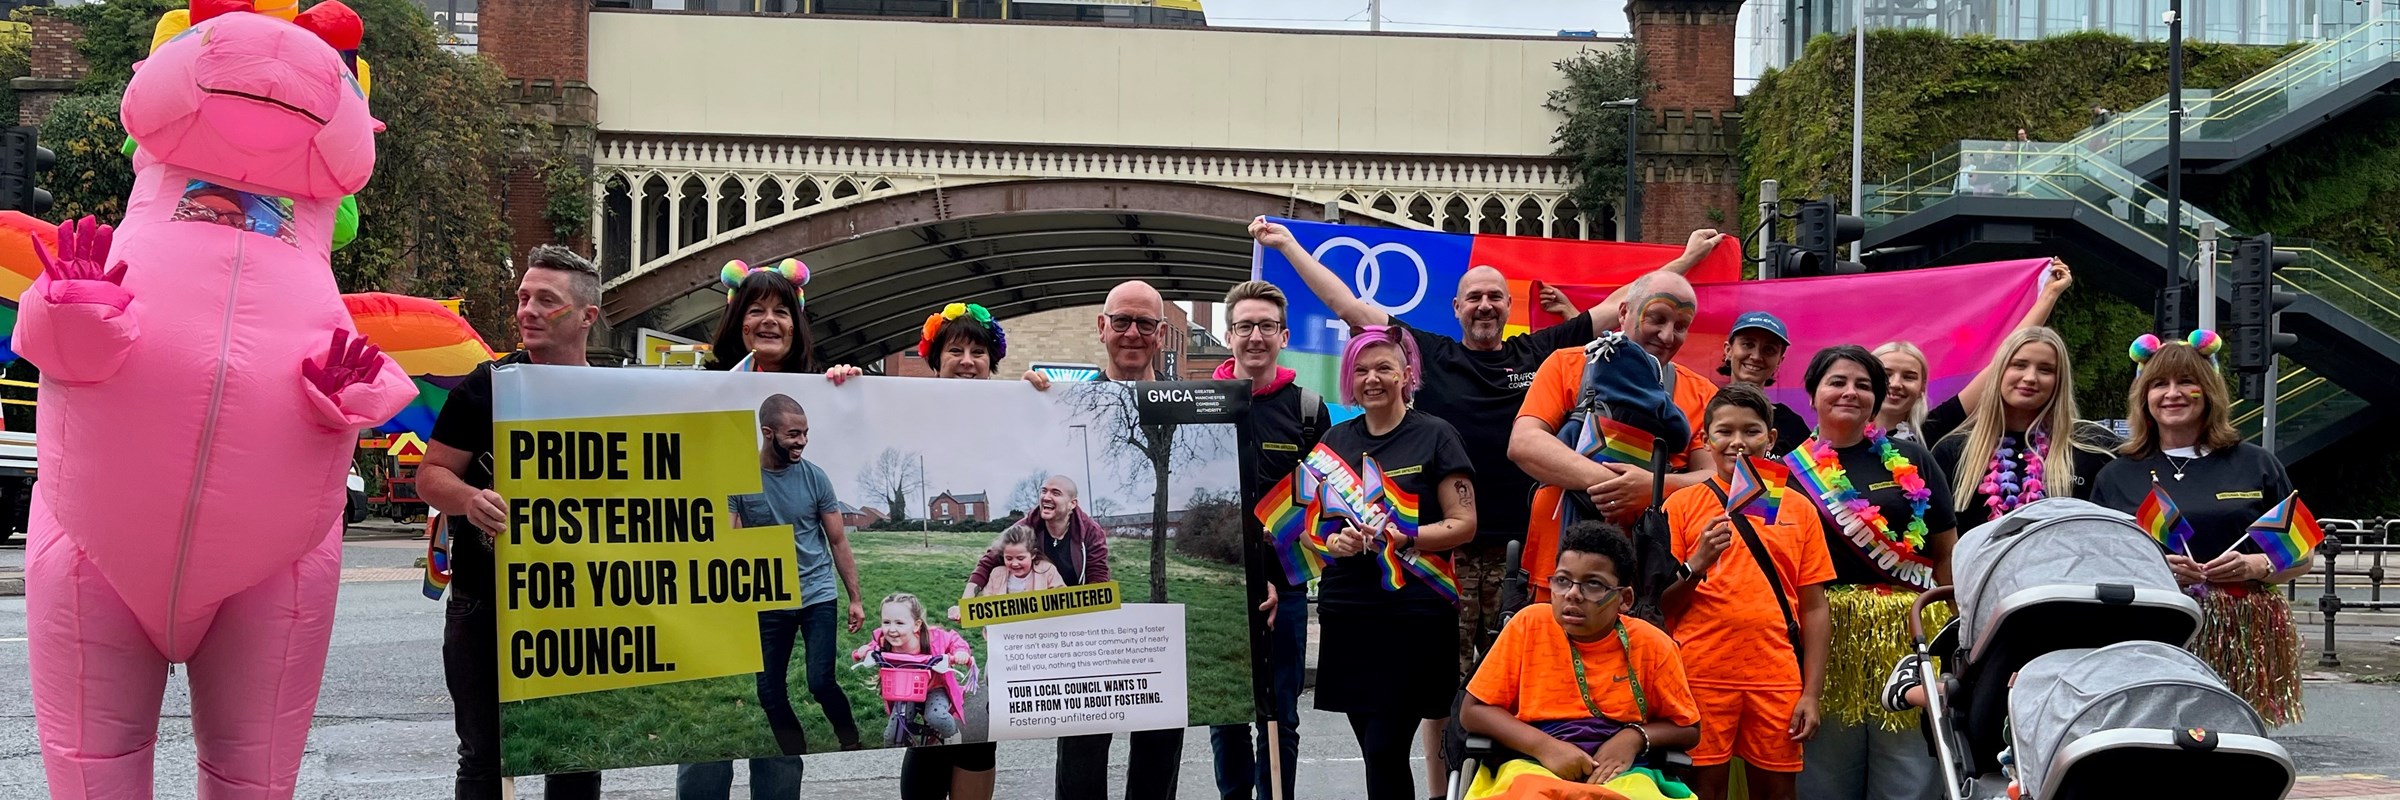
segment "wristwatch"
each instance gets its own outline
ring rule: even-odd
[[[1686,562],[1678,562],[1674,575],[1675,579],[1679,581],[1690,581],[1697,584],[1701,579],[1694,573]]]

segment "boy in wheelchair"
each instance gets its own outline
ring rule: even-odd
[[[1676,644],[1659,628],[1618,613],[1633,597],[1626,579],[1633,557],[1630,540],[1617,526],[1585,520],[1562,532],[1557,570],[1548,578],[1553,603],[1533,605],[1514,615],[1479,666],[1462,700],[1461,723],[1467,732],[1490,738],[1507,751],[1489,761],[1501,767],[1476,774],[1469,797],[1487,797],[1523,787],[1519,775],[1544,784],[1544,792],[1558,787],[1542,777],[1601,786],[1624,776],[1651,750],[1685,750],[1699,742],[1698,710],[1684,676]]]

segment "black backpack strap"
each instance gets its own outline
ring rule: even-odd
[[[1301,435],[1300,450],[1304,453],[1312,449],[1321,438],[1324,431],[1324,421],[1327,414],[1327,407],[1321,395],[1303,386],[1300,390],[1300,415]]]
[[[1799,626],[1779,574],[1758,535],[1749,523],[1746,515],[1735,509],[1728,508],[1727,512],[1735,529],[1739,532],[1758,566],[1765,575],[1786,624],[1787,634],[1805,679],[1804,647]],[[1712,482],[1706,484],[1722,503],[1729,505],[1729,499],[1723,490]]]

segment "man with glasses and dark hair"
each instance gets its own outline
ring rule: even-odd
[[[1416,407],[1451,424],[1462,435],[1474,470],[1474,489],[1480,503],[1476,540],[1451,551],[1461,600],[1459,662],[1462,673],[1473,668],[1475,652],[1495,622],[1506,543],[1525,537],[1534,483],[1506,453],[1514,420],[1541,363],[1556,350],[1582,347],[1604,332],[1616,328],[1624,289],[1558,325],[1512,337],[1504,335],[1512,299],[1507,279],[1498,269],[1480,265],[1462,275],[1451,303],[1463,340],[1409,328],[1423,359],[1423,388],[1416,395]],[[1302,247],[1287,227],[1259,217],[1251,223],[1250,232],[1260,245],[1280,251],[1323,304],[1355,330],[1372,325],[1406,326],[1405,322],[1353,294],[1351,287]],[[1684,253],[1661,269],[1682,275],[1708,255],[1724,236],[1711,228],[1693,231]],[[1447,765],[1441,764],[1442,720],[1429,721],[1420,733],[1427,753],[1427,785],[1443,785]],[[1563,303],[1561,298],[1548,298],[1544,305]]]
[[[525,349],[474,370],[449,396],[437,420],[419,474],[419,494],[435,510],[449,518],[452,575],[443,644],[444,673],[452,701],[460,754],[455,791],[457,800],[494,800],[502,795],[496,608],[488,595],[494,584],[494,537],[508,528],[507,501],[493,489],[493,442],[492,366],[514,364],[587,366],[587,338],[599,315],[601,276],[590,262],[564,247],[545,245],[532,248],[516,294],[515,321]],[[545,796],[549,798],[599,798],[601,780],[597,771],[546,776]]]
[[[1255,280],[1236,285],[1225,297],[1228,343],[1234,355],[1211,376],[1218,380],[1248,379],[1253,395],[1247,433],[1259,449],[1251,472],[1242,477],[1243,508],[1253,508],[1270,488],[1294,471],[1303,455],[1313,449],[1327,427],[1328,410],[1322,397],[1295,384],[1295,371],[1276,363],[1289,338],[1286,295],[1271,283]],[[1280,763],[1282,798],[1294,798],[1298,755],[1297,706],[1304,679],[1309,604],[1306,583],[1284,584],[1274,564],[1253,564],[1258,571],[1269,576],[1267,600],[1259,609],[1266,613],[1272,701],[1269,718],[1279,723],[1275,745],[1277,761],[1270,761],[1265,725],[1260,725],[1257,749],[1253,751],[1249,725],[1219,725],[1210,730],[1219,794],[1225,800],[1266,800],[1270,763]]]

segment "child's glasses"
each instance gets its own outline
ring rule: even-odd
[[[1582,597],[1588,600],[1595,600],[1607,597],[1611,593],[1617,592],[1621,587],[1612,586],[1597,579],[1575,581],[1563,576],[1553,576],[1549,581],[1549,586],[1553,594],[1563,595],[1572,592],[1577,592]]]

